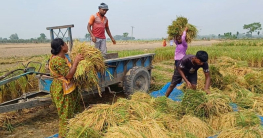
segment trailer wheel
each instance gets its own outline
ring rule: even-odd
[[[138,67],[136,66],[134,67],[128,71],[125,77],[124,82],[124,92],[128,97],[133,94],[133,93],[138,91],[139,92],[147,92],[149,91],[150,83],[150,75],[147,69],[143,67]]]

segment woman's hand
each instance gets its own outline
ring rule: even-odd
[[[84,59],[84,58],[85,57],[80,54],[78,54],[75,58],[74,62],[79,63],[80,61]]]

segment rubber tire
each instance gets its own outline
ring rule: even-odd
[[[149,73],[147,69],[143,67],[134,66],[136,67],[134,67],[128,71],[125,77],[124,82],[124,92],[128,99],[134,92],[135,92],[139,90],[134,90],[135,86],[135,82],[137,78],[142,77],[145,82],[142,86],[144,88],[142,88],[138,91],[143,92],[147,92],[146,93],[149,91],[150,85],[150,80],[151,78]]]

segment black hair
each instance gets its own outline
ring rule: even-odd
[[[101,3],[100,5],[107,5],[105,3]]]
[[[208,58],[208,55],[206,51],[198,51],[196,54],[196,56],[199,60],[203,62],[207,62]]]
[[[60,38],[55,38],[51,43],[51,53],[54,55],[60,54],[59,53],[61,50],[62,49],[61,46],[63,46],[65,42]]]

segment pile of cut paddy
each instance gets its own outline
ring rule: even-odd
[[[175,136],[184,137],[190,136],[199,137],[207,137],[213,134],[213,130],[207,123],[196,117],[189,115],[184,116],[180,117],[177,114],[176,116],[180,103],[172,101],[172,100],[165,97],[152,98],[146,93],[137,92],[132,96],[131,100],[124,99],[120,99],[112,105],[106,105],[102,104],[96,105],[78,115],[74,118],[69,120],[68,126],[69,130],[68,137],[126,137],[133,137],[137,138],[150,137],[177,137]],[[165,110],[161,109],[164,108]]]

